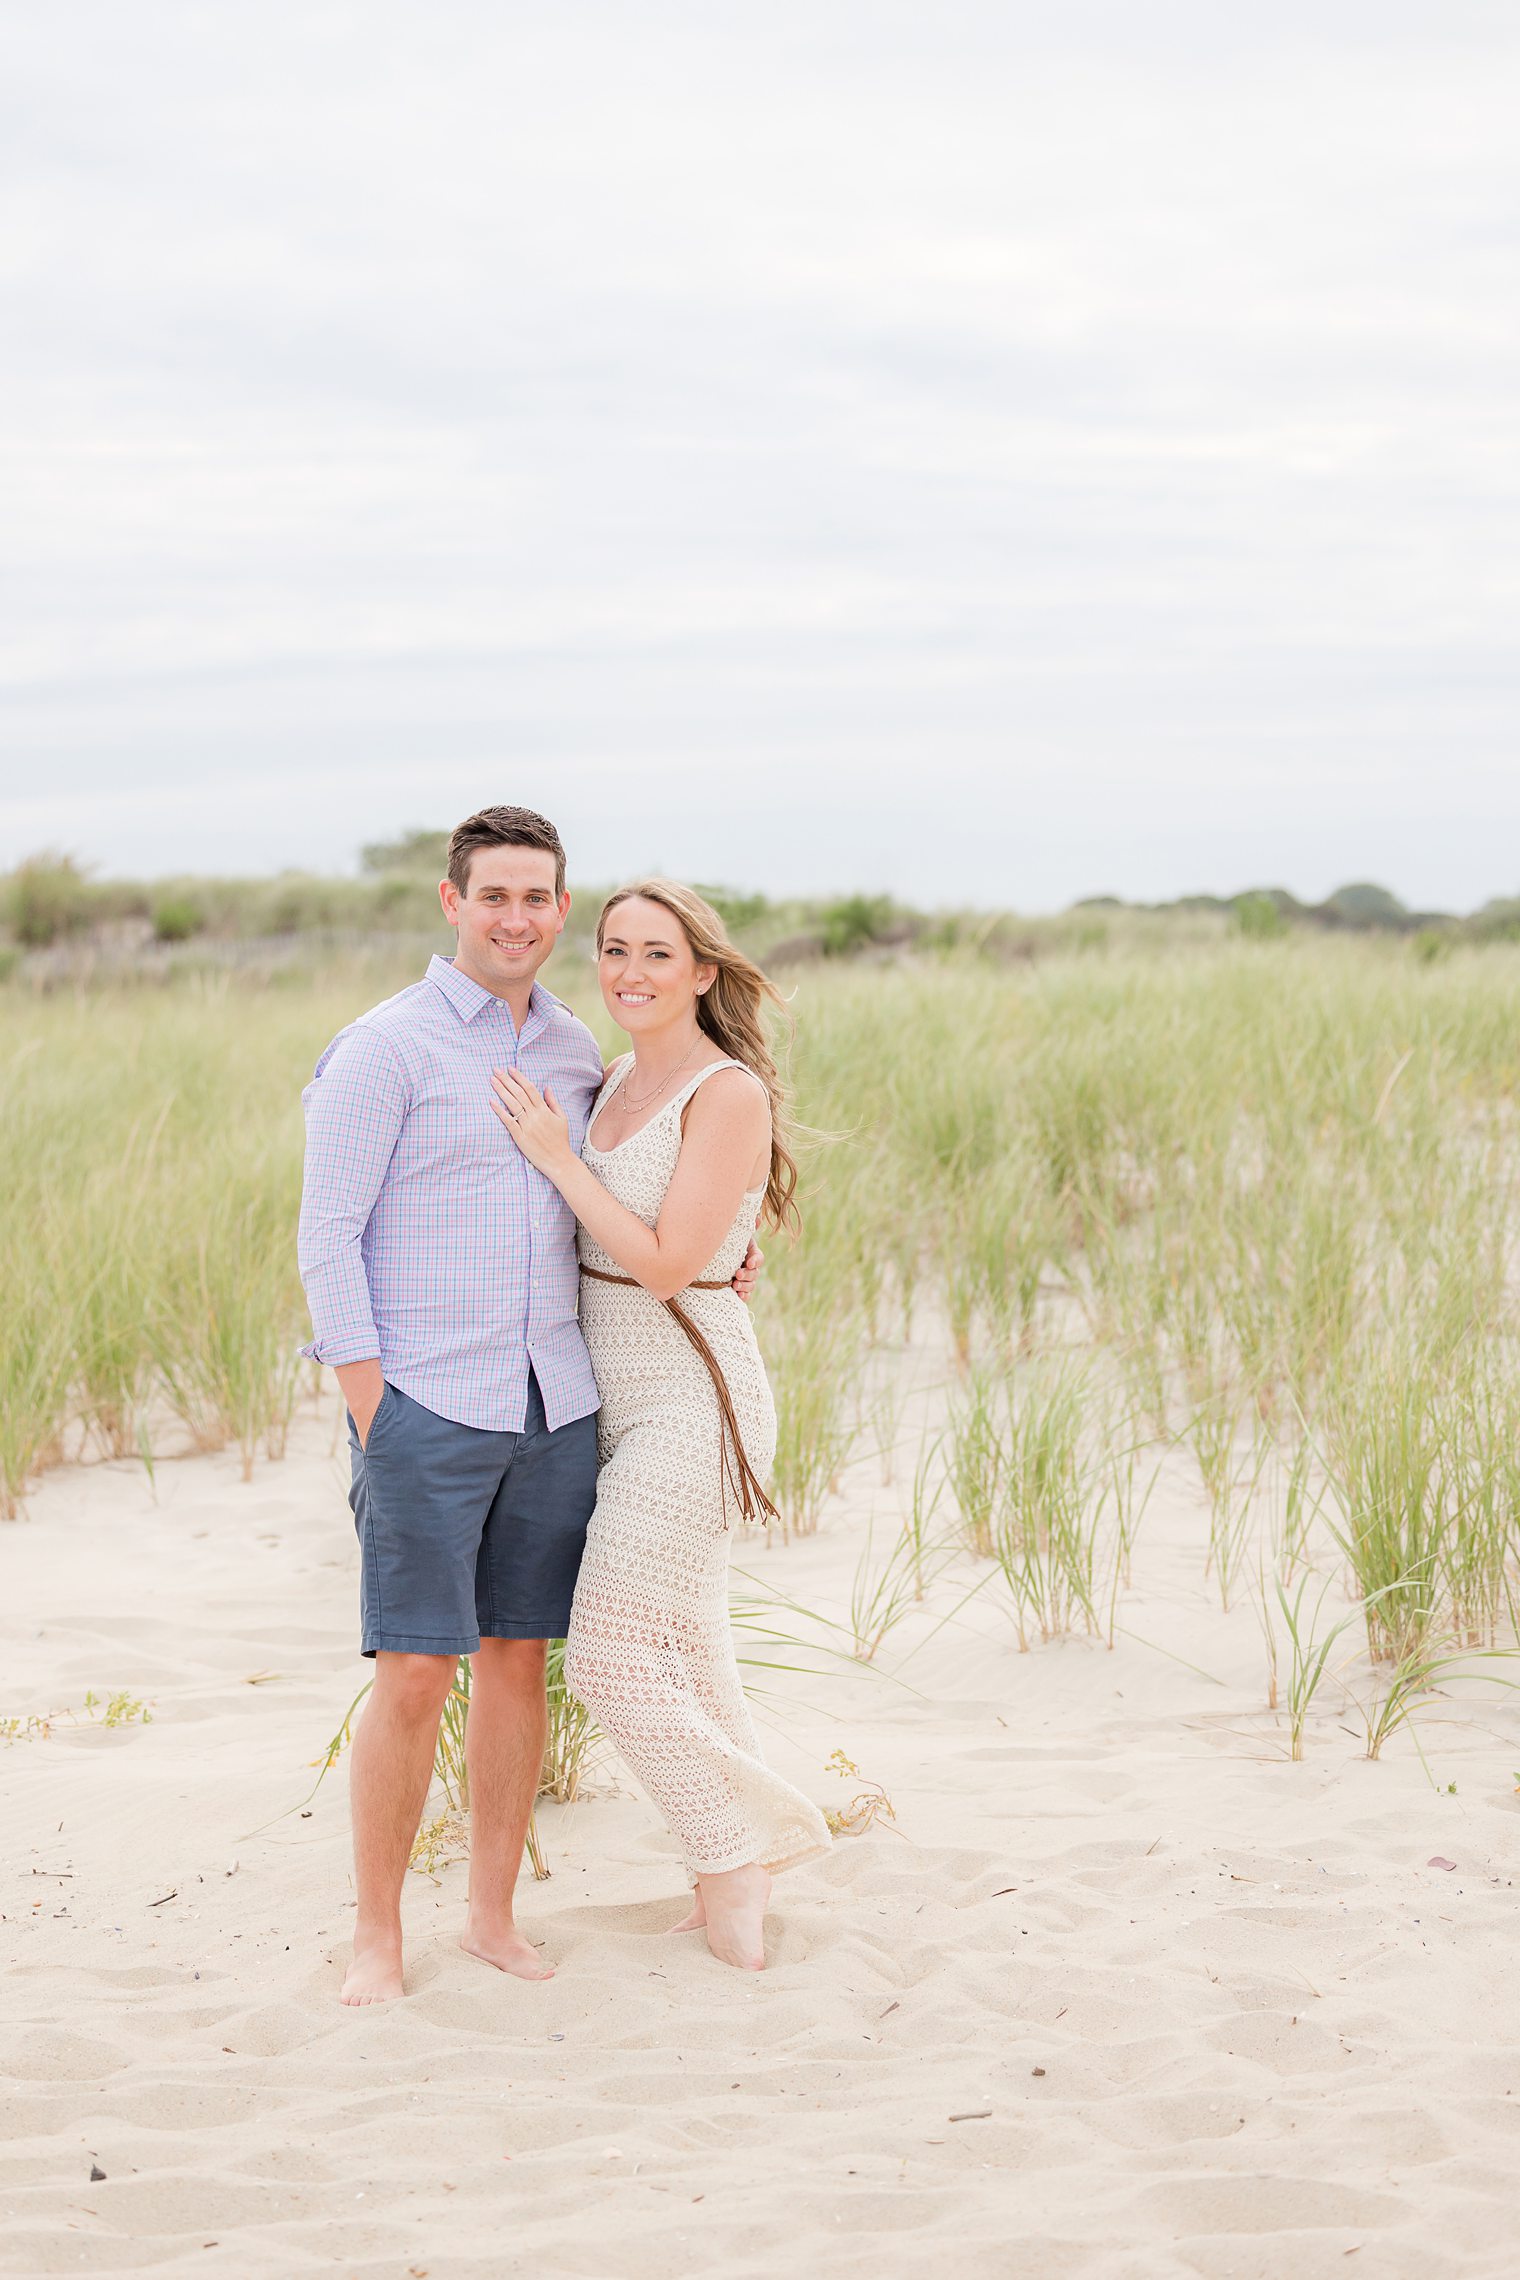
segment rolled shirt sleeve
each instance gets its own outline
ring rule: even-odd
[[[409,1106],[410,1084],[394,1049],[387,1040],[361,1023],[343,1034],[324,1056],[303,1095],[306,1124],[305,1170],[298,1236],[299,1267],[315,1334],[303,1351],[323,1364],[336,1365],[377,1357],[380,1349],[362,1246],[363,1234],[387,1173]]]

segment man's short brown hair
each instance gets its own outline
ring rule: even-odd
[[[555,893],[558,898],[565,892],[566,853],[555,826],[543,816],[527,808],[501,805],[482,809],[459,824],[450,837],[447,860],[448,875],[461,897],[467,893],[469,872],[474,853],[489,847],[527,847],[551,853],[555,860]]]

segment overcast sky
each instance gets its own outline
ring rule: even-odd
[[[53,846],[114,872],[351,867],[360,842],[506,798],[550,811],[588,882],[645,867],[778,889],[856,885],[1042,910],[1104,889],[1142,898],[1271,881],[1315,897],[1350,877],[1380,878],[1415,904],[1466,907],[1519,886],[1520,9],[1476,0],[1048,0],[772,0],[746,7],[661,0],[256,0],[10,0],[0,15],[0,150],[5,164],[0,865]]]

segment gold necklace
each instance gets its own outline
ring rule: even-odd
[[[650,1105],[658,1096],[688,1064],[702,1044],[702,1035],[700,1031],[684,1059],[655,1086],[652,1091],[641,1098],[633,1096],[625,1078],[621,1091],[622,1100],[625,1107],[637,1113]]]

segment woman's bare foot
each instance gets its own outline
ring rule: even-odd
[[[510,1974],[529,1981],[542,1981],[554,1976],[554,1967],[543,1962],[537,1949],[511,1924],[494,1924],[469,1918],[460,1942],[464,1951]]]
[[[741,1868],[700,1878],[699,1899],[705,1910],[708,1945],[716,1958],[736,1968],[753,1971],[765,1969],[764,1929],[766,1909],[771,1889],[771,1876],[758,1864],[749,1864]]]
[[[707,1918],[700,1885],[693,1892],[693,1904],[688,1914],[678,1923],[668,1928],[670,1934],[682,1933],[706,1927]]]
[[[344,1978],[340,1994],[341,2003],[351,2006],[365,2006],[397,1999],[404,1995],[400,1936],[380,1935],[366,1938],[356,1934],[353,1957]]]

